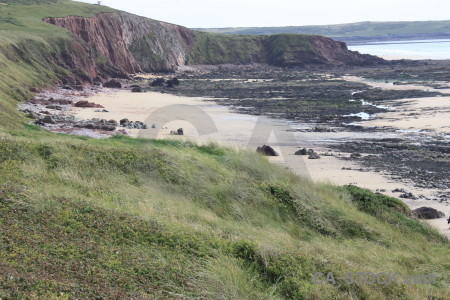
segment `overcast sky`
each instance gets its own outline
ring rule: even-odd
[[[103,4],[112,7],[150,18],[177,24],[192,28],[201,27],[245,27],[315,25],[338,24],[365,21],[404,21],[427,20],[450,20],[450,0],[332,0],[194,0],[103,0]]]

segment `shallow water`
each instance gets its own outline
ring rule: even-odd
[[[371,43],[360,45],[351,45],[348,47],[350,50],[357,51],[364,54],[370,54],[382,57],[386,59],[433,59],[437,60],[442,59],[450,59],[450,39],[443,39],[441,40],[425,40],[403,41],[391,41]]]

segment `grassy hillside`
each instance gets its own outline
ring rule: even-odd
[[[213,145],[197,146],[187,142],[142,140],[119,137],[108,140],[95,140],[46,134],[30,126],[22,135],[0,140],[0,228],[2,235],[0,246],[0,298],[67,296],[86,298],[103,297],[156,297],[169,298],[202,296],[212,299],[223,297],[230,299],[346,299],[353,297],[372,299],[383,298],[413,299],[418,295],[444,299],[448,289],[450,261],[449,243],[429,227],[410,218],[408,208],[400,201],[353,187],[346,188],[314,184],[270,163],[264,158],[256,154],[225,149]],[[333,273],[360,272],[398,272],[403,275],[438,274],[437,282],[432,285],[397,284],[387,285],[348,284],[341,280],[335,285],[314,285],[311,277],[317,272]]]
[[[433,21],[411,22],[364,22],[334,25],[312,26],[298,26],[276,27],[251,27],[221,28],[199,29],[198,30],[216,33],[227,34],[263,34],[268,35],[286,33],[314,34],[321,35],[333,38],[342,39],[346,40],[354,37],[365,38],[375,37],[382,38],[387,37],[408,38],[413,38],[421,35],[425,38],[450,37],[450,21]]]
[[[69,71],[56,66],[50,58],[71,39],[64,30],[35,21],[51,12],[59,16],[71,14],[90,15],[104,8],[69,2],[55,4],[22,6],[18,9],[10,5],[0,6],[2,19],[0,37],[0,299],[98,299],[102,298],[165,299],[189,299],[202,297],[208,299],[419,299],[445,299],[449,292],[450,260],[449,242],[428,226],[411,218],[409,210],[402,202],[354,187],[339,187],[323,184],[314,184],[270,163],[258,154],[222,148],[216,145],[198,146],[188,142],[147,140],[119,137],[103,140],[52,134],[28,123],[15,111],[17,102],[30,95],[29,88],[48,84]],[[339,278],[336,285],[315,285],[312,276],[317,272],[333,272],[337,278],[348,272],[397,272],[402,275],[438,275],[434,284],[350,284]]]
[[[39,87],[71,72],[58,66],[61,54],[71,48],[71,37],[67,30],[42,22],[42,18],[50,15],[63,17],[70,15],[91,16],[103,11],[111,11],[110,8],[70,1],[25,0],[21,1],[5,1],[1,1],[8,4],[0,5],[0,126],[10,128],[17,128],[17,122],[13,121],[19,117],[15,108],[18,101],[30,96],[29,87]]]
[[[238,35],[233,36],[218,34],[210,34],[200,33],[197,37],[196,43],[195,43],[187,60],[187,64],[217,64],[228,63],[231,61],[235,61],[243,64],[257,61],[262,62],[266,61],[263,42],[265,37],[260,36]]]

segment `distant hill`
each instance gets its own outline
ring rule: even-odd
[[[354,44],[375,41],[398,40],[427,39],[439,39],[450,38],[450,20],[444,21],[431,21],[409,22],[364,22],[334,25],[312,26],[263,27],[247,27],[225,28],[198,28],[195,30],[226,34],[247,34],[270,35],[284,33],[311,34],[321,35],[349,43]]]

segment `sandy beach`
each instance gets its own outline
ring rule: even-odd
[[[125,90],[115,90],[111,93],[100,93],[89,98],[89,101],[102,105],[109,112],[100,112],[94,108],[74,108],[73,113],[76,118],[84,120],[96,118],[120,120],[126,118],[132,121],[141,121],[149,125],[148,130],[127,129],[130,135],[136,137],[187,139],[200,143],[216,142],[229,147],[247,148],[253,150],[265,143],[271,145],[282,155],[269,158],[273,162],[289,168],[296,173],[303,176],[310,176],[314,181],[327,182],[340,185],[353,184],[375,191],[381,191],[387,195],[399,197],[392,190],[402,188],[415,194],[433,196],[434,190],[416,188],[412,183],[399,182],[391,179],[384,174],[361,169],[355,162],[338,159],[338,155],[350,155],[350,153],[332,153],[323,145],[331,143],[372,136],[378,134],[387,137],[389,133],[340,132],[336,133],[293,132],[288,129],[308,128],[312,124],[302,124],[262,117],[234,113],[227,107],[218,105],[208,99],[177,96],[155,92],[135,93]],[[398,128],[410,129],[418,124],[425,124],[418,127],[430,128],[429,125],[435,130],[447,131],[445,120],[448,116],[448,112],[436,114],[430,116],[424,115],[411,120],[402,116],[402,111],[394,111],[366,123],[370,126],[394,126]],[[445,202],[414,200],[404,200],[413,209],[423,206],[429,206],[449,214],[450,206]],[[405,109],[428,107],[437,101],[446,107],[450,101],[443,99],[429,99],[411,100],[411,105],[407,105]],[[292,155],[302,147],[312,148],[323,155],[320,160],[310,160],[303,156]],[[445,219],[428,221],[450,238],[450,234]],[[184,136],[174,136],[169,132],[183,127]],[[260,137],[255,127],[261,129]],[[400,123],[395,118],[401,119]],[[153,124],[155,128],[149,128]]]

